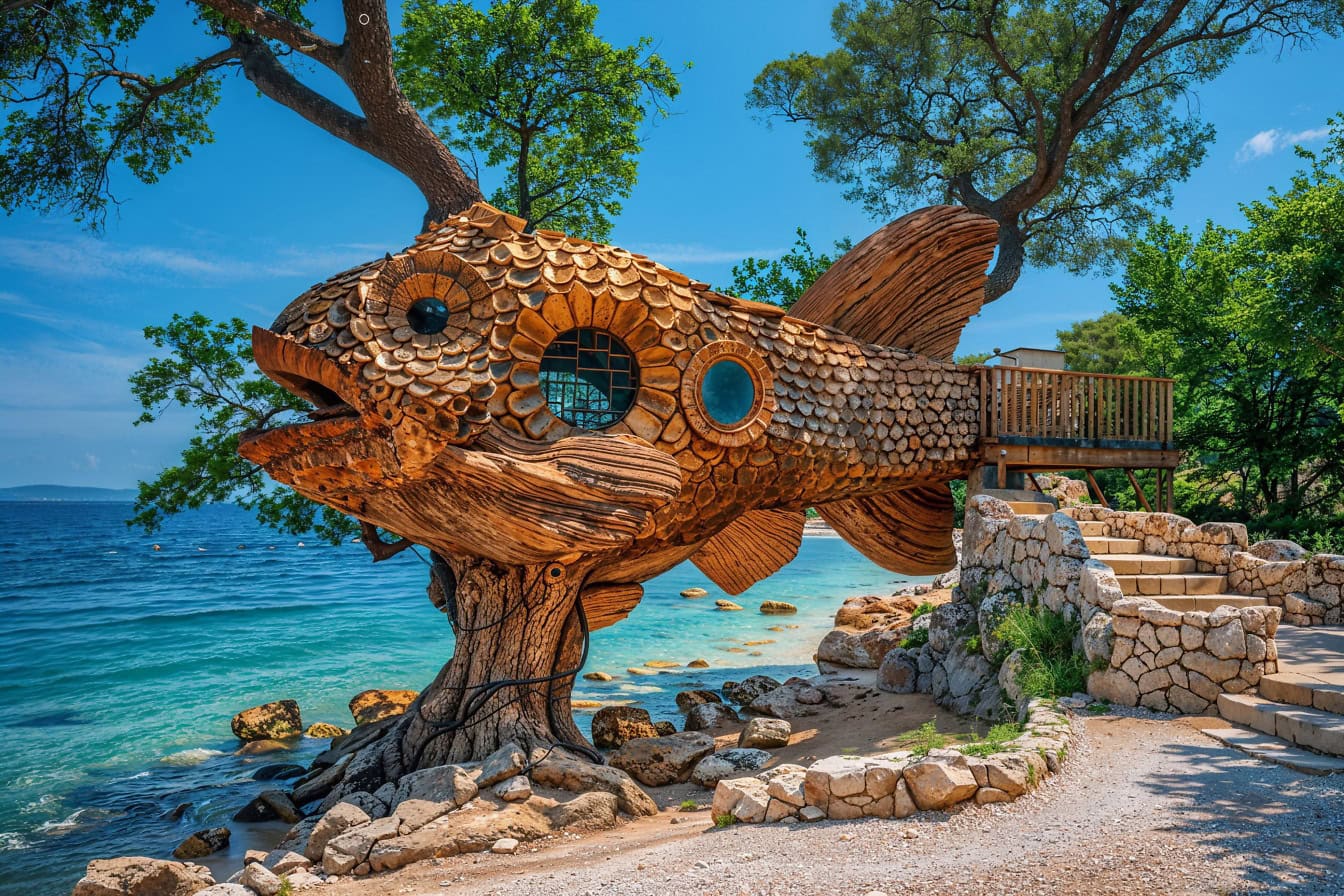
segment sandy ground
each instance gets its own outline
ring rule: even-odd
[[[1063,772],[1019,802],[909,819],[713,828],[708,811],[680,812],[674,806],[686,797],[707,801],[708,792],[687,784],[654,792],[665,812],[604,833],[529,843],[517,856],[472,855],[421,863],[390,874],[329,884],[320,892],[334,896],[465,894],[476,896],[686,896],[710,894],[754,896],[992,894],[1221,894],[1244,893],[1344,894],[1344,779],[1313,778],[1250,759],[1201,735],[1198,721],[1141,717],[1080,717],[1080,742]],[[920,723],[937,711],[923,696],[880,695],[818,719],[818,726],[796,725],[807,736],[779,753],[786,762],[870,745]]]

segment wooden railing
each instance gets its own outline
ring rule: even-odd
[[[1087,440],[1144,443],[1168,448],[1172,437],[1172,380],[1166,378],[1136,377],[1005,366],[980,366],[981,430],[984,437],[1026,437],[1083,441]]]

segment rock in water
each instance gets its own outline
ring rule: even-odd
[[[406,690],[391,690],[369,689],[358,694],[350,700],[349,707],[356,724],[361,725],[377,722],[390,717],[403,714],[418,695],[416,691]]]
[[[593,743],[600,748],[618,748],[627,741],[636,738],[658,737],[658,733],[648,712],[642,708],[623,706],[607,706],[594,714],[591,726]]]
[[[613,680],[613,676],[608,673],[599,671],[593,671],[584,674],[583,677],[585,680],[601,682],[609,682]]]
[[[691,708],[687,715],[685,726],[686,731],[697,731],[713,729],[741,721],[738,716],[730,707],[719,703],[704,703]]]
[[[317,722],[308,726],[304,733],[305,736],[313,738],[332,738],[348,734],[348,730],[335,725],[323,722]]]
[[[715,602],[716,610],[723,611],[739,611],[744,610],[742,606],[732,601],[724,599],[720,599]]]
[[[174,849],[173,855],[177,858],[183,860],[203,857],[228,847],[231,834],[230,828],[224,827],[218,827],[195,832]]]
[[[198,866],[143,857],[124,857],[109,859],[93,860],[88,864],[85,876],[75,886],[71,896],[190,896],[215,883],[207,870]]]
[[[713,737],[700,732],[683,732],[667,736],[633,739],[628,741],[609,758],[611,766],[625,771],[646,786],[659,786],[686,781],[699,761],[714,751],[715,743]]]
[[[253,741],[269,739],[276,740],[298,737],[303,731],[299,706],[295,700],[280,700],[254,707],[243,711],[234,716],[231,723],[232,732],[242,741]]]
[[[300,777],[307,773],[307,769],[301,765],[290,763],[270,764],[262,767],[253,774],[253,780],[259,781],[278,780]]]
[[[682,712],[688,712],[695,706],[707,703],[722,703],[721,698],[715,692],[707,690],[689,690],[676,693],[675,700],[678,707]]]
[[[708,590],[698,587],[690,587],[681,591],[680,594],[683,598],[694,599],[702,598],[708,595]]]
[[[753,718],[747,724],[739,736],[738,746],[745,748],[773,748],[787,746],[792,732],[790,723],[784,719],[770,718]]]
[[[700,669],[709,668],[710,664],[708,661],[702,658],[697,658],[687,664],[688,668]]]
[[[796,606],[788,602],[769,600],[765,600],[760,605],[759,610],[762,614],[773,615],[782,615],[795,614],[799,611]]]

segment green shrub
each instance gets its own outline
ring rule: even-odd
[[[679,806],[680,811],[685,812],[690,812],[698,810],[700,807],[696,800],[692,799],[686,799],[681,802]]]
[[[948,743],[948,738],[936,730],[936,718],[925,723],[913,732],[910,748],[915,756],[927,756],[931,750],[945,747]]]
[[[1073,651],[1073,642],[1080,629],[1078,621],[1042,607],[1017,606],[1010,608],[995,631],[995,636],[1006,644],[1009,650],[1022,650],[1022,660],[1016,681],[1026,697],[1048,698],[1066,696],[1085,690],[1089,667],[1086,657]]]
[[[1014,722],[1007,722],[993,726],[982,741],[964,746],[959,749],[965,754],[982,758],[1003,751],[1008,743],[1020,735],[1023,730],[1022,726]]]
[[[900,642],[900,647],[909,650],[916,650],[927,644],[929,639],[929,632],[927,628],[922,629],[913,630]]]
[[[731,812],[727,812],[714,816],[713,820],[715,828],[727,828],[737,823],[738,820]]]
[[[276,896],[294,896],[293,888],[288,876],[281,875],[280,880],[280,886],[276,893]]]
[[[910,615],[912,621],[930,613],[937,608],[931,603],[926,601],[920,603]]]
[[[981,640],[979,634],[975,634],[966,638],[964,643],[967,654],[975,654],[980,652],[981,648]]]

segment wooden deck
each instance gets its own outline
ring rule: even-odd
[[[1149,506],[1131,471],[1154,468],[1158,479],[1157,509],[1172,506],[1172,472],[1180,463],[1180,454],[1172,443],[1173,381],[1167,378],[1124,376],[1005,366],[980,366],[979,370],[981,394],[981,441],[983,462],[998,469],[998,488],[1005,488],[1009,472],[1031,473],[1083,469],[1097,492],[1101,493],[1090,471],[1098,469],[1125,469],[1144,506]]]

